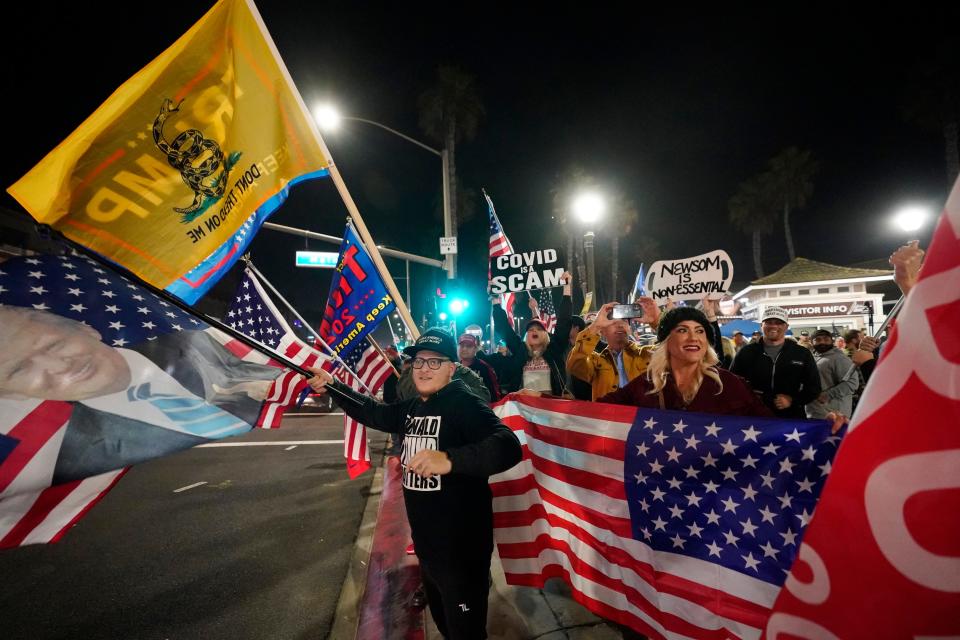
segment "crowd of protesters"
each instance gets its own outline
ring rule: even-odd
[[[789,314],[778,306],[764,309],[760,330],[749,340],[738,331],[730,341],[721,338],[717,302],[704,299],[699,307],[681,306],[660,310],[651,298],[637,299],[639,316],[631,319],[655,334],[655,344],[640,344],[634,337],[643,330],[613,316],[614,302],[603,305],[594,318],[572,316],[571,275],[566,272],[553,335],[531,300],[532,319],[526,323],[523,338],[510,325],[498,299],[491,300],[494,328],[504,347],[484,354],[476,337],[468,333],[455,338],[439,328],[430,329],[405,351],[406,361],[393,349],[387,355],[403,372],[384,392],[384,403],[359,394],[321,370],[308,382],[319,395],[331,391],[344,411],[372,427],[396,434],[395,446],[404,466],[403,486],[416,552],[420,557],[427,600],[442,635],[452,638],[483,638],[492,547],[492,498],[486,478],[515,464],[522,456],[519,440],[488,407],[507,393],[729,415],[832,420],[835,433],[852,413],[855,399],[869,376],[880,349],[879,341],[856,330],[846,332],[841,345],[831,331],[819,329],[811,335],[789,336]],[[924,252],[914,242],[897,250],[890,258],[898,285],[906,296],[917,279]]]

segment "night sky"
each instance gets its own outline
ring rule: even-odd
[[[403,5],[261,2],[259,9],[307,105],[332,100],[344,113],[376,120],[418,138],[417,97],[432,84],[438,64],[454,64],[476,76],[487,113],[475,140],[459,144],[457,158],[460,185],[478,195],[460,230],[460,271],[474,300],[480,302],[486,278],[486,211],[478,191],[484,187],[493,199],[506,232],[517,251],[566,246],[551,217],[551,189],[573,163],[636,201],[641,223],[621,240],[623,279],[632,280],[638,264],[630,258],[631,244],[645,234],[660,244],[663,258],[687,257],[722,247],[733,256],[737,284],[753,279],[750,237],[728,226],[726,204],[740,182],[763,170],[767,160],[790,144],[812,150],[821,167],[810,204],[792,217],[798,255],[841,265],[887,257],[903,238],[887,221],[897,206],[913,202],[940,209],[948,191],[942,133],[909,123],[902,112],[921,63],[946,40],[955,41],[960,10],[920,7],[882,13],[806,4],[796,9],[746,7],[674,11],[578,4],[513,7],[494,3],[434,4],[418,9]],[[206,3],[161,2],[132,8],[133,3],[90,3],[84,6],[19,8],[8,16],[2,47],[7,83],[2,177],[5,187],[20,177],[89,115],[114,89],[174,41],[209,8]],[[325,139],[376,242],[436,258],[440,234],[440,159],[369,125],[351,123]],[[251,250],[258,266],[309,319],[318,318],[327,294],[328,273],[293,269],[293,250],[306,247],[305,241],[264,229]],[[341,236],[346,213],[330,180],[299,186],[271,221]],[[764,264],[768,274],[787,262],[782,230],[764,239]],[[425,268],[415,270],[414,314],[418,321],[434,276]],[[615,231],[600,224],[596,230],[601,252]],[[313,240],[309,249],[337,250]],[[391,262],[392,272],[402,276],[403,263]],[[5,193],[4,207],[20,209]]]

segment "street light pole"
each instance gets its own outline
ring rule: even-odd
[[[587,228],[583,238],[583,244],[587,265],[587,278],[589,290],[587,294],[591,295],[589,310],[593,312],[597,307],[597,299],[595,266],[594,257],[594,233],[591,228],[598,221],[605,211],[606,205],[603,197],[596,193],[590,192],[584,192],[575,197],[572,203],[572,208],[575,215]]]
[[[441,156],[442,161],[443,199],[444,237],[451,237],[457,234],[452,227],[452,221],[450,195],[449,158],[447,149],[443,149]],[[453,280],[456,276],[456,260],[457,254],[445,254],[445,268],[447,272],[447,278]]]
[[[439,150],[406,135],[388,126],[372,120],[351,116],[342,116],[341,119],[365,123],[372,125],[387,131],[415,145],[440,157],[442,164],[442,183],[443,205],[444,237],[452,237],[456,235],[456,230],[452,228],[452,221],[450,197],[450,185],[448,153],[446,148]],[[456,254],[446,254],[443,259],[448,279],[454,279],[456,275]]]
[[[584,235],[583,242],[587,265],[587,278],[589,291],[593,293],[589,310],[592,311],[596,310],[597,298],[595,278],[594,247],[594,238],[595,236],[593,231],[587,231]]]

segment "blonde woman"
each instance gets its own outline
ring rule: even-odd
[[[657,333],[658,345],[652,355],[646,372],[626,386],[598,399],[603,402],[673,410],[685,410],[716,414],[773,417],[772,413],[760,400],[743,379],[718,366],[718,357],[712,346],[713,328],[704,313],[692,307],[678,307],[669,311],[661,317]]]

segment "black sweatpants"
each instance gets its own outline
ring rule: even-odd
[[[486,630],[490,564],[490,554],[470,562],[459,561],[453,562],[421,560],[420,564],[424,587],[431,613],[440,633],[448,640],[482,640],[487,638]]]

